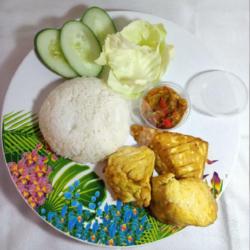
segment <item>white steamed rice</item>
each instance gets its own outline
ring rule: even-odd
[[[54,89],[48,96],[42,105],[39,115],[39,125],[42,133],[45,139],[53,150],[58,154],[78,162],[96,162],[101,160],[124,144],[129,134],[129,111],[127,102],[117,94],[113,92],[100,80],[96,78],[77,78],[65,82]]]

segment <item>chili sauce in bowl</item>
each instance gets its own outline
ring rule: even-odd
[[[140,112],[142,117],[146,123],[152,127],[159,129],[168,130],[178,126],[185,121],[189,113],[190,105],[189,99],[183,88],[182,89],[179,85],[171,83],[163,83],[149,90],[145,93],[141,100],[140,107]]]

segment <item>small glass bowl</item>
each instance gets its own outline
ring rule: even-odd
[[[186,87],[187,92],[192,100],[192,108],[197,111],[205,115],[216,117],[224,117],[236,115],[240,114],[246,107],[248,103],[248,91],[247,87],[242,79],[238,76],[230,72],[223,70],[215,69],[211,69],[197,73],[188,80]]]
[[[163,131],[167,131],[175,129],[179,127],[184,124],[185,120],[186,121],[189,116],[191,107],[191,104],[189,96],[185,90],[184,88],[183,88],[179,85],[173,82],[165,81],[167,82],[162,82],[160,83],[156,86],[152,88],[146,90],[140,100],[139,104],[140,114],[144,122],[149,126],[153,128],[158,129]],[[163,86],[166,86],[174,90],[176,93],[187,101],[187,109],[181,119],[174,127],[162,129],[157,127],[149,121],[148,120],[143,114],[142,110],[142,106],[145,96],[152,90]]]

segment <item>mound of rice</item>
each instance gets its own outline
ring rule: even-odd
[[[90,162],[96,163],[115,151],[126,142],[129,134],[129,110],[127,102],[118,95],[110,90],[102,81],[96,78],[77,78],[65,82],[54,89],[48,96],[42,105],[39,115],[39,125],[42,133],[45,139],[53,150],[60,155],[81,163]]]

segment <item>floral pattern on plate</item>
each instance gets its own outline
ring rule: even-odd
[[[3,141],[5,156],[11,176],[22,196],[31,207],[47,222],[62,232],[84,242],[96,243],[106,245],[113,245],[126,246],[143,244],[165,238],[181,230],[182,228],[175,226],[163,224],[152,217],[147,209],[135,207],[132,203],[125,204],[118,200],[111,202],[105,202],[107,195],[107,191],[103,182],[90,166],[77,163],[65,158],[55,155],[44,141],[39,129],[37,116],[29,112],[20,111],[8,113],[4,116],[3,123]],[[221,193],[223,185],[223,181],[215,171],[212,176],[204,176],[205,180],[211,188],[211,191],[216,198]],[[209,184],[206,177],[210,178]]]

